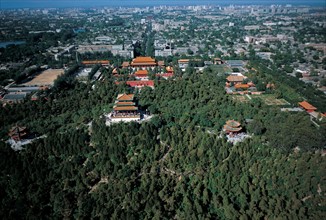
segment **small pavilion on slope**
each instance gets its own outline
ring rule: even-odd
[[[17,142],[23,140],[21,139],[25,139],[28,134],[27,135],[26,127],[20,127],[16,125],[17,126],[15,126],[10,129],[8,134],[10,138]]]
[[[240,122],[233,120],[228,120],[224,126],[223,129],[227,134],[233,133],[231,134],[238,133],[243,130],[242,129]]]
[[[111,116],[111,119],[114,120],[128,121],[139,120],[140,118],[140,113],[136,104],[134,101],[134,94],[119,94],[116,99]]]

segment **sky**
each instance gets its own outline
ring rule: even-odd
[[[232,4],[237,5],[248,5],[253,4],[258,5],[284,4],[301,5],[321,6],[326,7],[326,0],[0,0],[0,9],[17,8],[31,8],[70,7],[94,7],[109,6],[113,7],[124,6],[133,6],[144,7],[148,6],[171,5],[205,5],[209,4],[214,5],[228,5]]]

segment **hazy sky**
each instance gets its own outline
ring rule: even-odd
[[[33,8],[38,7],[84,7],[109,6],[139,6],[143,7],[147,6],[164,5],[187,5],[210,4],[218,4],[222,5],[237,4],[247,5],[252,4],[264,4],[262,5],[280,4],[307,5],[322,6],[326,7],[326,0],[0,0],[0,5],[1,9],[10,8],[24,8],[29,7]]]

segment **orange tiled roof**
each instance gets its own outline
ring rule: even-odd
[[[134,94],[119,94],[117,98],[118,101],[127,101],[135,99],[134,98]]]
[[[232,127],[228,125],[224,125],[224,127],[223,127],[225,131],[230,132],[238,132],[243,129],[241,128],[243,127]]]
[[[166,68],[167,72],[173,72],[174,71],[173,68],[174,67],[168,66]]]
[[[82,61],[82,64],[86,65],[101,64],[109,64],[110,61],[108,60],[97,60],[89,61],[85,60],[87,61]]]
[[[177,63],[189,63],[189,59],[181,59],[177,61],[179,62]]]
[[[305,101],[301,102],[299,102],[299,105],[305,109],[308,110],[317,110],[317,108],[313,106],[309,103]]]
[[[138,107],[134,106],[118,106],[114,107],[114,110],[117,111],[127,111],[138,110]]]
[[[241,82],[245,79],[244,78],[243,76],[235,76],[231,75],[227,77],[227,80],[230,82]]]
[[[129,67],[129,65],[130,65],[128,61],[124,61],[122,64],[122,67]]]
[[[243,129],[242,128],[242,127],[239,126],[241,125],[240,122],[233,120],[228,120],[224,126],[225,127],[223,127],[226,132],[237,132]]]
[[[236,89],[240,89],[240,88],[244,89],[248,89],[250,86],[247,84],[236,84],[235,87]]]
[[[240,122],[233,120],[228,120],[226,123],[226,125],[233,127],[239,127],[241,125]]]
[[[148,71],[146,70],[139,70],[136,72],[135,73],[136,76],[141,76],[139,75],[143,76],[146,75],[147,76],[148,75]]]
[[[164,66],[164,64],[165,66],[164,61],[158,61],[158,65],[160,66]]]
[[[147,81],[127,81],[126,84],[132,87],[140,87],[147,86],[154,87],[154,82],[153,80],[149,80]]]
[[[137,57],[135,58],[134,58],[132,62],[133,64],[142,63],[149,63],[153,64],[152,63],[156,64],[154,59],[150,57]]]
[[[114,105],[119,106],[133,106],[136,104],[133,102],[118,102],[120,101],[116,102],[116,104]]]

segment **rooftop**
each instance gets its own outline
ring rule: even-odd
[[[231,75],[227,77],[227,80],[230,82],[241,82],[245,79],[244,78],[243,76],[237,76]]]
[[[147,64],[156,65],[155,59],[154,59],[150,57],[137,57],[133,59],[132,64],[136,65],[139,64]]]
[[[149,80],[147,81],[127,81],[126,84],[132,87],[137,87],[141,86],[139,87],[147,86],[154,87],[154,82],[153,80]]]
[[[87,61],[82,61],[82,64],[87,65],[100,64],[104,65],[108,65],[110,61],[108,60],[95,60],[91,61],[85,60]]]
[[[128,61],[124,61],[122,64],[122,67],[129,67],[129,65],[130,65]]]
[[[177,61],[179,62],[177,63],[189,63],[189,59],[181,59]]]
[[[117,111],[133,111],[138,110],[138,107],[134,106],[118,106],[114,107],[114,110]]]
[[[148,75],[148,71],[146,70],[139,70],[135,72],[135,75],[138,76],[142,76],[146,75],[147,76]]]
[[[305,101],[301,102],[299,102],[299,105],[305,109],[308,110],[317,110],[317,108],[313,106],[309,103]]]
[[[132,101],[134,98],[134,94],[118,94],[117,99],[119,101]]]

